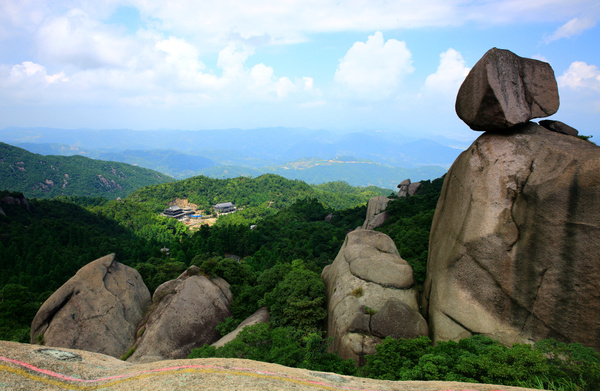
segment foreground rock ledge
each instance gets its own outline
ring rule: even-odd
[[[453,382],[394,382],[351,377],[286,367],[279,365],[239,359],[216,359],[172,360],[143,364],[132,364],[101,354],[65,348],[58,349],[6,341],[0,341],[0,385],[3,389],[24,390],[102,389],[119,390],[225,390],[263,391],[268,390],[340,390],[344,389],[361,390],[434,391],[442,390],[511,391],[527,391],[531,389],[504,386]],[[31,366],[26,368],[23,364]]]

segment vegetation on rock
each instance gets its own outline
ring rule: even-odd
[[[311,186],[272,175],[262,177],[219,180],[202,177],[144,188],[121,201],[82,197],[61,197],[50,200],[30,199],[30,211],[17,205],[1,204],[6,216],[0,215],[0,338],[25,342],[29,341],[29,325],[40,304],[80,268],[98,257],[114,252],[119,262],[135,267],[152,293],[163,282],[176,278],[191,265],[197,265],[205,275],[222,277],[230,284],[234,299],[231,306],[232,316],[217,327],[224,335],[263,305],[269,306],[272,318],[269,323],[246,327],[235,340],[218,349],[208,346],[194,350],[189,357],[240,357],[323,371],[390,379],[462,380],[567,390],[597,390],[600,359],[597,353],[578,345],[543,340],[533,347],[521,345],[509,348],[479,336],[460,342],[441,343],[434,347],[426,337],[413,340],[384,340],[362,369],[326,350],[330,342],[324,334],[325,298],[320,273],[336,256],[348,232],[362,225],[366,212],[365,200],[377,194],[377,189],[351,188],[342,183]],[[424,181],[419,194],[406,198],[394,198],[388,205],[389,221],[379,230],[391,236],[403,258],[413,266],[417,282],[422,282],[426,266],[429,229],[443,179]],[[211,227],[205,225],[193,234],[183,223],[157,214],[172,198],[185,198],[200,205],[228,201],[246,205],[249,215],[235,213]],[[257,226],[250,230],[249,220]],[[0,199],[10,193],[2,192]]]

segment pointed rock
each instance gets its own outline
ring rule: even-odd
[[[384,196],[377,196],[371,198],[368,203],[366,217],[362,227],[362,229],[372,230],[373,229],[379,227],[385,223],[389,217],[389,214],[385,212],[386,207],[390,200]]]

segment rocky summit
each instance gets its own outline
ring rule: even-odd
[[[0,388],[8,390],[85,390],[138,391],[211,390],[229,391],[242,390],[246,391],[287,390],[341,390],[372,391],[376,390],[401,391],[440,391],[444,390],[483,391],[529,391],[524,388],[482,384],[433,381],[412,381],[406,382],[379,380],[354,377],[287,367],[281,365],[241,359],[214,359],[171,360],[140,364],[131,364],[106,355],[79,350],[62,348],[58,349],[5,341],[0,341]]]
[[[511,134],[483,133],[455,162],[447,174],[432,224],[427,274],[424,290],[424,306],[433,340],[457,340],[475,334],[483,334],[507,344],[553,338],[567,342],[577,342],[600,350],[600,266],[598,259],[600,248],[600,148],[585,140],[551,131],[532,122],[514,127]]]
[[[505,131],[518,124],[524,123],[534,118],[547,117],[557,112],[559,105],[558,89],[553,70],[549,64],[541,61],[519,57],[515,54],[507,50],[492,48],[474,66],[459,89],[455,106],[457,114],[471,129],[479,131]]]

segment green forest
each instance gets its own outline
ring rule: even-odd
[[[4,214],[0,214],[0,339],[29,342],[29,327],[36,312],[45,299],[85,264],[109,253],[116,253],[117,260],[138,270],[151,292],[163,282],[176,278],[191,265],[199,266],[205,274],[224,278],[230,284],[233,294],[232,315],[217,327],[223,335],[234,329],[241,321],[261,307],[268,306],[271,316],[270,322],[245,328],[235,340],[218,349],[208,346],[193,350],[189,357],[226,357],[245,358],[322,371],[392,380],[445,380],[489,383],[558,390],[600,390],[600,354],[578,344],[566,344],[551,340],[540,341],[534,345],[503,346],[485,337],[477,336],[457,342],[443,342],[434,346],[427,337],[410,340],[385,339],[360,368],[328,351],[329,341],[325,335],[326,302],[321,272],[336,256],[348,232],[362,225],[366,212],[366,200],[377,195],[391,196],[387,209],[391,217],[379,230],[392,237],[402,257],[412,265],[418,285],[424,282],[430,226],[444,178],[423,182],[420,192],[408,198],[397,198],[388,190],[374,188],[356,188],[339,181],[312,187],[300,181],[268,174],[256,178],[212,179],[203,176],[144,187],[119,200],[77,195],[28,200],[30,208],[0,202]],[[240,208],[238,212],[220,217],[214,226],[204,225],[192,232],[182,222],[158,215],[175,198],[186,199],[209,211],[213,204],[230,201]],[[17,190],[0,191],[0,199],[22,196]],[[162,247],[168,248],[170,253],[161,252]]]
[[[29,152],[23,149],[0,142],[0,174],[1,190],[9,190],[24,193],[26,197],[49,198],[60,196],[100,196],[110,199],[125,197],[139,187],[173,181],[174,179],[156,171],[123,163],[96,160],[81,156],[45,156]]]

